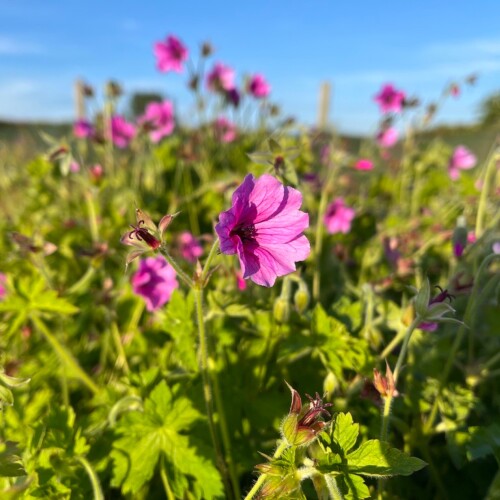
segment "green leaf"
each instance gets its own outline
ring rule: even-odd
[[[349,473],[378,477],[382,477],[400,475],[409,475],[423,468],[427,464],[419,458],[409,456],[397,449],[392,447],[387,443],[376,440],[369,440],[361,445],[359,448],[347,456]]]
[[[418,315],[422,317],[426,317],[427,311],[429,305],[430,297],[430,285],[427,276],[423,281],[422,286],[415,298],[415,309]]]
[[[344,474],[342,475],[335,475],[336,482],[339,488],[342,492],[345,500],[361,500],[367,498],[371,498],[371,495],[369,489],[361,476],[353,474]]]
[[[332,434],[333,440],[332,444],[336,444],[340,448],[339,452],[344,456],[355,446],[359,433],[359,424],[354,424],[350,413],[339,413],[335,419],[335,423]]]
[[[13,395],[11,390],[4,386],[0,385],[0,409],[5,405],[12,406],[14,401]]]
[[[202,417],[188,398],[175,396],[175,390],[170,390],[165,381],[161,381],[151,392],[149,397],[145,400],[143,412],[129,412],[122,415],[115,428],[119,438],[115,440],[111,454],[114,464],[112,486],[121,486],[123,494],[137,493],[153,476],[162,455],[164,455],[167,467],[171,468],[174,476],[176,488],[187,484],[188,486],[184,492],[176,492],[182,498],[187,491],[196,493],[196,498],[214,498],[222,494],[222,483],[219,475],[213,464],[205,457],[200,455],[190,444],[188,437],[180,433],[190,430],[194,422]],[[186,480],[178,480],[180,474],[185,476]]]

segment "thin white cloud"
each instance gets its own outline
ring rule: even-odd
[[[0,55],[33,55],[40,54],[44,53],[44,49],[41,45],[32,43],[25,41],[20,41],[13,38],[4,36],[0,36]]]
[[[495,56],[500,57],[500,38],[483,38],[457,42],[447,42],[432,44],[426,47],[422,51],[424,55],[438,58],[455,59],[462,59],[479,58]]]

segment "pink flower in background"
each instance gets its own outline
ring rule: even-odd
[[[464,146],[458,145],[454,151],[449,161],[448,167],[448,171],[449,175],[452,180],[457,180],[460,175],[460,170],[465,170],[473,168],[476,164],[476,158],[474,154]]]
[[[0,273],[0,300],[2,300],[5,298],[6,292],[5,283],[6,285],[6,276],[4,273]]]
[[[93,181],[99,181],[103,175],[103,168],[100,164],[96,164],[89,168],[90,175]]]
[[[493,243],[492,247],[493,253],[498,254],[500,254],[500,241],[496,241],[498,242]]]
[[[140,261],[139,268],[132,278],[132,285],[134,293],[143,297],[146,303],[146,307],[148,311],[154,311],[158,309],[168,302],[173,291],[178,287],[178,283],[174,269],[168,263],[162,255],[155,256],[144,259]]]
[[[230,67],[219,62],[217,62],[207,76],[206,83],[208,89],[214,91],[230,91],[235,87],[234,82],[235,74],[234,70]]]
[[[167,100],[160,102],[152,102],[147,105],[144,113],[138,120],[139,124],[145,125],[150,131],[149,135],[152,142],[155,143],[159,142],[162,138],[171,134],[174,129],[173,106],[171,102]]]
[[[136,133],[136,129],[134,125],[126,121],[122,116],[116,115],[111,118],[111,139],[115,145],[119,148],[126,148],[134,137]]]
[[[364,170],[362,171],[372,170],[374,166],[372,161],[368,159],[362,158],[363,159],[359,159],[354,165],[354,168],[358,170]]]
[[[86,120],[79,120],[74,123],[73,128],[73,133],[75,137],[80,138],[88,138],[93,136],[95,131],[91,123]]]
[[[330,234],[341,233],[347,234],[351,228],[351,223],[355,216],[355,210],[345,205],[343,198],[337,198],[328,206],[327,211],[324,217],[324,222],[327,230]]]
[[[232,142],[236,138],[237,132],[236,125],[224,117],[220,117],[215,120],[214,125],[215,134],[218,140],[223,143],[228,143]]]
[[[382,130],[377,134],[376,139],[378,145],[384,148],[389,148],[396,144],[398,140],[398,133],[396,129],[392,127],[387,128]]]
[[[265,98],[270,94],[271,88],[269,84],[265,79],[263,75],[259,74],[256,74],[250,78],[248,85],[248,90],[251,95],[256,98]]]
[[[401,112],[405,98],[406,97],[404,92],[395,89],[392,84],[387,84],[382,87],[380,92],[373,98],[379,105],[382,113],[395,112]]]
[[[177,37],[171,35],[167,37],[166,42],[156,42],[154,46],[154,53],[157,59],[157,67],[159,71],[164,72],[172,71],[177,72],[182,72],[183,68],[183,64],[187,59],[188,55],[188,51],[186,48]]]
[[[249,278],[257,284],[269,287],[275,283],[276,278],[296,271],[295,262],[305,260],[310,252],[309,242],[303,232],[309,225],[309,215],[299,210],[302,203],[302,195],[298,190],[283,185],[271,175],[265,174],[256,179],[250,173],[232,195],[232,207],[219,215],[219,222],[215,228],[220,240],[220,249],[222,253],[230,255],[237,254],[239,259],[244,278]]]
[[[193,263],[203,254],[203,249],[198,240],[188,231],[183,231],[178,237],[178,241],[180,249],[181,256],[186,260]]]
[[[72,161],[69,168],[71,173],[78,173],[80,170],[80,166],[78,162],[74,161]]]

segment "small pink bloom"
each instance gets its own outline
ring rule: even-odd
[[[188,51],[186,48],[177,37],[171,35],[167,37],[166,42],[156,42],[154,46],[154,53],[157,59],[157,67],[159,71],[164,72],[172,71],[177,72],[182,72],[183,68],[183,64],[187,59],[188,55]]]
[[[434,322],[421,322],[418,327],[419,328],[422,330],[429,332],[433,332],[437,330],[438,326],[438,323]]]
[[[376,138],[377,142],[381,147],[385,148],[389,148],[396,144],[398,140],[398,133],[396,129],[392,127],[387,128],[382,130],[377,134]]]
[[[188,231],[184,231],[178,236],[178,240],[180,249],[181,256],[189,262],[194,263],[203,253],[203,249],[198,240]]]
[[[271,91],[271,87],[262,74],[256,74],[252,76],[248,84],[248,90],[251,95],[256,98],[264,98],[268,96]]]
[[[366,171],[367,170],[372,170],[374,166],[372,161],[368,159],[362,158],[357,161],[354,166],[355,169],[360,170]]]
[[[78,138],[88,138],[93,137],[95,132],[94,128],[91,123],[86,120],[79,120],[74,123],[73,128],[73,134]]]
[[[240,291],[244,291],[247,287],[246,281],[245,281],[241,272],[239,270],[235,272],[237,286]]]
[[[449,175],[452,180],[457,180],[460,175],[460,170],[467,170],[473,168],[476,164],[476,158],[474,154],[468,149],[464,146],[461,145],[456,147],[449,161],[448,167],[448,171]]]
[[[260,285],[270,287],[275,283],[276,278],[296,271],[295,263],[306,259],[310,252],[309,242],[303,232],[309,225],[309,215],[299,210],[302,203],[302,195],[298,190],[283,185],[271,175],[265,174],[256,179],[250,173],[232,195],[232,207],[219,215],[219,223],[214,227],[220,239],[220,249],[222,253],[229,255],[237,254],[239,259],[244,278],[248,278]]]
[[[404,92],[397,90],[391,84],[387,84],[382,87],[380,92],[373,98],[379,105],[382,113],[395,112],[401,112],[405,98],[406,97]]]
[[[152,102],[147,105],[144,114],[138,119],[138,123],[146,126],[150,133],[149,135],[152,142],[155,143],[159,142],[162,138],[171,134],[174,129],[173,106],[171,102],[167,100],[160,102]]]
[[[347,234],[351,228],[351,223],[355,216],[355,210],[345,205],[343,198],[338,197],[328,207],[324,219],[325,226],[330,234],[341,233]]]
[[[214,121],[214,126],[215,134],[218,140],[223,143],[228,143],[232,142],[236,138],[237,132],[236,125],[224,117],[220,117]]]
[[[136,133],[136,129],[134,125],[126,121],[122,116],[116,115],[111,118],[111,139],[115,145],[119,148],[126,148],[134,137]]]
[[[475,243],[477,239],[474,231],[469,231],[467,237],[467,243],[470,244]]]
[[[493,243],[492,247],[493,253],[498,254],[500,254],[500,241],[496,241],[498,242]]]
[[[100,164],[96,164],[89,169],[91,177],[94,181],[99,181],[103,174],[103,168]]]
[[[6,294],[6,286],[5,288],[6,280],[6,276],[4,273],[0,273],[0,300],[2,300],[5,298]]]
[[[207,76],[206,83],[208,89],[214,91],[230,91],[235,87],[234,82],[235,74],[234,70],[230,67],[223,64],[224,63],[217,62]]]
[[[143,297],[146,303],[146,307],[148,311],[154,311],[158,309],[168,302],[173,291],[178,288],[178,284],[175,271],[161,255],[144,259],[140,261],[139,268],[132,278],[132,285],[134,293]]]
[[[70,171],[73,173],[78,173],[80,170],[80,166],[78,162],[74,161],[73,160],[70,164]]]

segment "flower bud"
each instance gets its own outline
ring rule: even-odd
[[[290,314],[290,306],[289,301],[279,296],[274,303],[273,312],[273,316],[275,320],[279,323],[284,323],[288,322]]]
[[[296,292],[294,296],[294,303],[298,313],[303,314],[306,310],[309,304],[310,299],[310,295],[306,284],[301,280],[299,284],[298,290]]]

